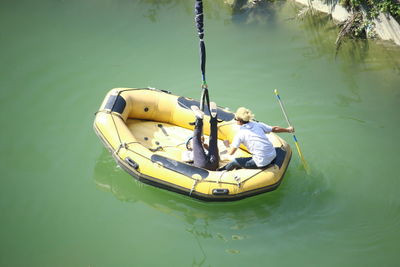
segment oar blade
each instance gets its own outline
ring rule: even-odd
[[[310,169],[308,164],[303,155],[301,151],[298,143],[296,141],[295,145],[296,143],[296,147],[298,151],[302,164],[304,168],[308,175],[309,173],[310,175]]]

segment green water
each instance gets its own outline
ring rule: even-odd
[[[198,46],[192,11],[193,1],[63,0],[16,1],[3,0],[0,10],[0,88],[1,131],[0,244],[0,266],[399,266],[400,209],[398,164],[399,160],[400,48],[378,42],[347,41],[336,57],[334,43],[338,31],[326,18],[293,20],[297,6],[280,2],[252,13],[244,12],[234,14],[220,2],[206,1],[207,78],[212,99],[220,105],[235,109],[242,105],[251,108],[258,119],[274,125],[286,125],[272,89],[279,89],[303,151],[312,171],[310,175],[305,174],[295,151],[284,181],[276,191],[232,203],[206,203],[136,182],[118,167],[91,129],[94,115],[107,91],[114,87],[153,87],[170,90],[177,94],[198,98],[200,81]],[[290,143],[295,148],[290,136],[283,135]]]

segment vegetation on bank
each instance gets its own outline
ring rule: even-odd
[[[368,15],[373,18],[378,16],[380,12],[381,13],[388,13],[392,15],[399,23],[400,19],[400,1],[396,0],[340,0],[339,3],[343,6],[353,10],[354,11],[360,11],[362,8],[367,11]]]
[[[374,19],[381,13],[391,14],[393,18],[399,22],[400,20],[400,0],[339,0],[339,4],[347,8],[352,11],[352,15],[343,23],[340,26],[340,31],[336,40],[336,46],[338,51],[342,42],[346,37],[355,38],[372,38],[376,36],[373,30],[374,26]],[[328,1],[333,1],[331,0],[325,0]]]

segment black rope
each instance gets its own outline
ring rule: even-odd
[[[206,57],[206,53],[204,39],[204,24],[203,5],[202,0],[196,0],[195,5],[195,20],[199,38],[200,39],[199,43],[200,47],[200,63],[202,75],[203,88],[206,87],[205,71]]]
[[[204,111],[204,105],[206,105],[209,112],[209,114],[211,114],[210,105],[209,95],[208,90],[207,88],[203,88],[200,100],[200,110]]]
[[[203,8],[203,4],[202,0],[196,0],[195,3],[195,20],[198,34],[200,41],[199,39],[200,55],[200,64],[202,79],[202,92],[200,102],[200,110],[204,111],[205,104],[207,106],[208,110],[209,111],[210,111],[209,104],[209,99],[208,86],[206,82],[205,68],[206,66],[206,51],[204,39],[204,21]]]

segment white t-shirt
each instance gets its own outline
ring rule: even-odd
[[[258,167],[262,167],[268,164],[276,157],[276,153],[275,149],[266,134],[272,131],[272,127],[264,123],[254,122],[251,121],[241,126],[239,131],[233,139],[232,146],[239,149],[240,144],[244,144],[252,155],[254,161]]]

